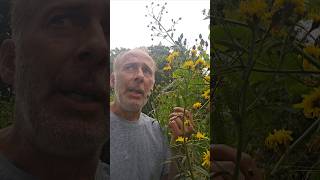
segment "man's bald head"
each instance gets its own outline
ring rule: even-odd
[[[137,49],[134,49],[120,53],[115,59],[113,65],[113,70],[115,73],[118,72],[119,69],[121,65],[121,62],[126,59],[131,57],[144,58],[149,60],[153,63],[153,67],[154,73],[156,70],[156,64],[153,59],[148,53],[145,49],[139,48],[135,48]]]
[[[107,49],[109,49],[109,43],[107,34],[109,21],[108,12],[108,3],[104,0],[11,0],[11,14],[12,40],[7,40],[1,47],[1,66],[5,71],[0,71],[1,78],[5,77],[14,85],[15,95],[15,118],[14,127],[36,147],[44,152],[67,156],[79,156],[96,152],[106,139],[109,129],[106,120],[105,106],[107,71]]]

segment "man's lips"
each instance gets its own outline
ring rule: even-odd
[[[128,91],[132,97],[137,98],[139,98],[144,97],[144,93],[145,94],[143,90],[136,88],[128,88]]]
[[[84,83],[80,85],[82,86],[66,87],[65,87],[59,90],[58,93],[61,98],[62,102],[66,107],[66,108],[70,108],[75,110],[78,112],[88,112],[88,111],[92,112],[101,111],[101,107],[104,107],[104,103],[108,103],[106,101],[107,96],[106,91],[101,88],[98,87],[93,84],[86,84]]]

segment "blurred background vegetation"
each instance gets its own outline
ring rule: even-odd
[[[7,126],[12,123],[13,113],[13,93],[12,88],[11,88],[6,84],[2,82],[0,77],[0,129]],[[9,1],[7,0],[3,0],[1,1],[0,2],[0,43],[1,45],[4,39],[10,38],[11,30],[10,32],[9,17]]]

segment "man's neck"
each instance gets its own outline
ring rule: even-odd
[[[124,110],[122,107],[115,102],[113,102],[112,104],[111,102],[110,108],[111,112],[112,112],[118,116],[125,119],[129,121],[138,121],[140,117],[141,111],[136,112],[132,112]]]
[[[94,180],[97,167],[99,160],[99,156],[98,151],[95,156],[76,158],[63,157],[41,152],[35,149],[22,138],[14,132],[13,127],[8,127],[4,131],[0,131],[0,153],[1,153],[18,168],[35,177],[39,179],[44,179],[51,180],[55,179],[68,180]]]

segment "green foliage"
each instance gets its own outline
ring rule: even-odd
[[[7,85],[2,82],[0,77],[0,129],[6,127],[12,123],[13,109],[13,102],[12,91]],[[4,40],[10,37],[10,32],[11,34],[9,23],[10,20],[9,15],[9,1],[0,1],[0,46],[3,41]]]
[[[212,42],[211,51],[213,55],[214,77],[217,88],[214,92],[213,125],[214,143],[224,143],[235,146],[240,150],[248,152],[257,159],[266,172],[267,179],[303,179],[317,162],[308,155],[305,149],[311,138],[310,134],[294,146],[282,146],[278,152],[271,151],[265,143],[266,137],[276,129],[288,129],[293,132],[292,137],[296,143],[317,118],[306,118],[300,110],[294,108],[293,105],[302,102],[302,96],[320,85],[319,70],[320,59],[316,56],[306,51],[306,43],[310,43],[310,34],[314,29],[298,32],[298,27],[307,28],[306,23],[303,19],[308,17],[308,11],[301,15],[297,14],[303,5],[298,1],[284,1],[288,3],[294,3],[290,7],[286,4],[279,5],[288,7],[275,12],[275,1],[258,1],[261,3],[266,2],[267,9],[258,9],[263,15],[257,14],[256,9],[263,6],[258,6],[257,0],[240,2],[236,7],[228,6],[220,10],[221,14],[213,14],[212,18],[215,23],[211,27]],[[313,64],[315,68],[311,70],[305,66],[306,62]],[[304,164],[305,171],[298,171],[300,163]],[[315,130],[307,133],[314,134]]]
[[[12,125],[13,115],[13,99],[12,97],[9,101],[1,99],[0,102],[0,129],[1,129],[10,125],[11,123]]]
[[[208,158],[205,162],[210,164],[208,148],[209,148],[209,106],[209,91],[206,96],[203,96],[204,92],[209,90],[209,80],[207,79],[210,72],[210,58],[207,52],[208,42],[204,40],[201,34],[199,36],[199,42],[189,49],[186,45],[187,40],[182,33],[177,37],[175,26],[183,19],[179,18],[171,21],[172,25],[164,24],[162,20],[167,11],[166,7],[168,3],[160,4],[151,3],[147,7],[148,12],[147,15],[151,20],[150,26],[152,40],[163,39],[171,43],[171,47],[167,49],[163,56],[154,56],[158,65],[157,80],[157,84],[150,98],[152,108],[150,112],[151,116],[155,117],[168,135],[168,139],[171,140],[171,134],[168,126],[169,122],[169,116],[173,111],[173,107],[181,107],[192,112],[195,131],[199,134],[192,135],[185,141],[182,136],[179,141],[172,140],[170,146],[175,153],[171,160],[178,164],[178,174],[177,179],[209,179],[210,175],[208,169],[208,164],[205,164],[203,158]],[[190,120],[183,117],[183,126],[187,126]],[[195,108],[195,103],[201,103],[201,106]],[[200,134],[205,135],[204,137],[200,137]]]

